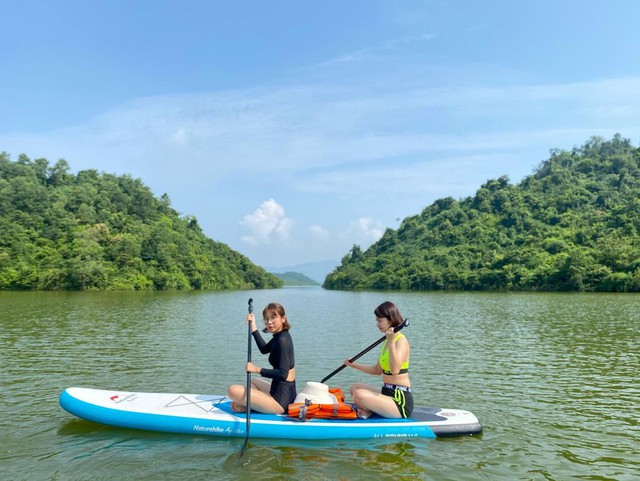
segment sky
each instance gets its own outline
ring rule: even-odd
[[[514,185],[533,172],[553,149],[573,149],[594,136],[609,138],[618,133],[637,146],[640,135],[640,31],[640,2],[633,0],[540,0],[533,2],[478,0],[324,0],[320,1],[120,0],[0,0],[3,36],[0,46],[0,149],[14,160],[21,154],[54,162],[65,158],[73,173],[87,169],[139,178],[158,197],[166,193],[180,215],[196,217],[205,234],[272,270],[328,260],[337,265],[355,243],[365,250],[389,228],[396,229],[405,217],[416,215],[439,198],[472,196],[485,181],[506,175]]]

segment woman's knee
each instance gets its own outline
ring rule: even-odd
[[[354,383],[353,382],[350,386],[350,392],[353,397],[353,395],[354,393],[359,390],[366,389],[366,385],[362,383],[358,382]]]
[[[241,399],[245,394],[245,387],[241,385],[231,385],[228,389],[227,396],[232,399],[235,400]]]
[[[372,393],[369,391],[365,389],[355,389],[352,394],[352,398],[355,404],[361,405],[362,404],[372,397]]]

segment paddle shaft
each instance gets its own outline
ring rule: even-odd
[[[353,362],[361,357],[377,346],[385,340],[387,336],[384,336],[378,340],[359,353],[353,357],[349,359],[349,362]],[[323,383],[348,366],[343,364],[320,381]],[[394,332],[398,332],[404,328],[404,327],[409,325],[409,320],[410,319],[406,318],[403,323],[399,325],[394,328]]]
[[[250,426],[251,400],[251,373],[247,370],[246,389],[246,432],[245,443],[243,449],[245,448],[249,438]],[[247,346],[247,363],[251,363],[252,335],[252,325],[249,321],[248,325]],[[253,312],[253,299],[250,298],[248,302],[248,312],[251,313]]]

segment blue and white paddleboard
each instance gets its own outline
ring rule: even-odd
[[[244,437],[246,433],[246,414],[231,411],[228,397],[218,395],[155,393],[129,392],[72,387],[64,390],[60,396],[60,405],[68,412],[83,419],[111,426],[165,432],[233,437]],[[463,410],[416,407],[411,419],[387,419],[374,415],[367,419],[347,420],[312,419],[300,421],[284,415],[275,415],[252,412],[250,419],[250,437],[259,438],[314,439],[369,439],[456,436],[482,433],[482,426],[474,414]]]

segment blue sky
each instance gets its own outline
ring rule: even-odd
[[[19,154],[69,162],[72,172],[89,169],[138,177],[158,196],[167,192],[176,211],[196,217],[206,234],[268,268],[339,259],[355,244],[366,248],[385,231],[444,196],[460,198],[472,195],[486,180],[506,175],[515,183],[531,173],[553,148],[570,149],[597,135],[608,138],[617,132],[637,145],[640,134],[640,28],[640,3],[634,0],[490,1],[376,1],[244,1],[0,0],[4,39],[0,44],[0,149],[16,159]]]

